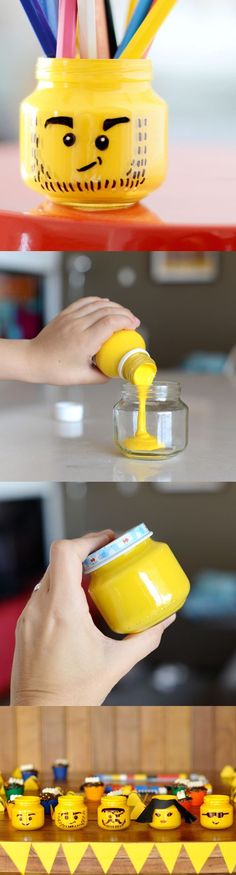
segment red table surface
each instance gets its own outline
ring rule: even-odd
[[[46,250],[135,251],[139,250],[188,251],[236,251],[236,161],[233,147],[193,145],[187,144],[170,145],[168,175],[164,185],[142,202],[129,209],[115,211],[89,212],[53,205],[25,187],[20,178],[18,148],[13,144],[2,144],[0,148],[0,249],[21,251]]]

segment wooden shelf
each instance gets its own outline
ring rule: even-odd
[[[199,822],[192,825],[183,824],[181,828],[170,831],[159,832],[145,825],[133,822],[130,828],[119,832],[110,834],[97,826],[96,805],[89,803],[89,822],[87,828],[74,833],[58,830],[48,817],[43,829],[31,833],[14,830],[6,816],[0,822],[0,873],[19,872],[33,874],[52,873],[52,875],[75,875],[101,875],[105,873],[112,875],[134,875],[138,873],[145,875],[165,875],[172,872],[176,875],[189,875],[200,872],[204,875],[233,872],[236,867],[236,819],[232,828],[215,832],[202,829]],[[65,785],[77,790],[81,782],[78,778]],[[224,792],[229,792],[213,778],[213,786]],[[52,780],[45,776],[45,783]]]
[[[135,251],[139,250],[230,251],[236,250],[236,182],[234,149],[230,147],[195,146],[182,144],[170,146],[168,176],[164,185],[141,203],[129,209],[96,213],[54,206],[26,188],[20,178],[18,146],[3,144],[0,148],[0,242],[1,250],[32,251],[46,250]]]

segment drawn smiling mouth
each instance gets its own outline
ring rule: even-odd
[[[83,172],[88,170],[94,167],[98,162],[101,166],[102,162],[102,160],[99,155],[98,158],[98,159],[90,163],[79,168],[77,168],[77,172]]]

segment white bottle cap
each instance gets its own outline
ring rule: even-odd
[[[84,405],[80,403],[75,403],[68,401],[64,401],[55,403],[54,408],[54,417],[57,421],[62,422],[68,422],[72,423],[79,422],[83,419],[84,411]]]

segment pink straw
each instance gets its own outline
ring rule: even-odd
[[[76,34],[77,0],[59,0],[58,34],[57,35],[57,51],[56,56],[59,58],[75,58]]]

